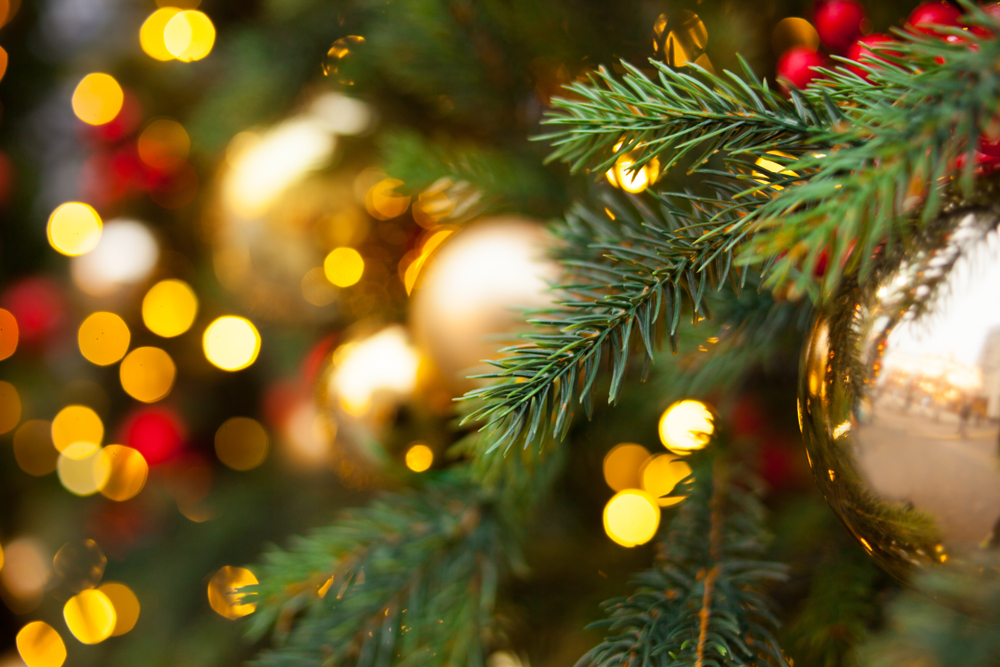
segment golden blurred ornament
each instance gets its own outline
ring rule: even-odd
[[[1000,281],[1000,242],[991,217],[964,213],[957,219],[938,221],[896,259],[882,258],[873,276],[860,284],[851,277],[820,309],[803,352],[799,383],[799,417],[810,465],[819,486],[830,505],[867,552],[887,571],[901,579],[914,567],[957,560],[977,549],[996,545],[1000,537]]]
[[[674,67],[683,67],[693,62],[709,71],[713,71],[706,52],[708,33],[704,23],[698,15],[688,10],[681,10],[673,14],[661,14],[654,23],[653,51],[668,64]]]

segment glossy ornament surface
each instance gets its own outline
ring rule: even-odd
[[[821,307],[803,353],[799,384],[799,417],[810,463],[816,480],[828,503],[866,550],[889,573],[903,579],[913,567],[959,559],[973,551],[995,545],[1000,534],[1000,245],[995,216],[965,213],[956,205],[934,229],[921,235],[913,247],[895,259],[883,258],[872,276],[860,283],[847,278],[838,295]]]

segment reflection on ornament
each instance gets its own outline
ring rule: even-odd
[[[465,376],[476,369],[483,359],[498,358],[497,350],[507,343],[496,340],[499,334],[505,342],[515,330],[524,329],[523,318],[515,309],[520,307],[535,308],[549,305],[548,284],[558,278],[558,266],[544,258],[548,240],[541,226],[523,219],[507,217],[485,220],[468,226],[447,239],[434,254],[423,270],[412,297],[411,320],[416,342],[456,391],[470,386]]]
[[[616,543],[626,547],[632,547],[646,543],[654,537],[658,529],[661,516],[660,508],[655,499],[645,491],[628,489],[618,493],[606,504],[603,515],[604,527],[607,535]]]
[[[659,432],[661,441],[666,448],[677,454],[687,454],[693,451],[704,448],[709,442],[714,430],[714,415],[703,403],[693,400],[684,400],[671,405],[662,415],[659,424]]]
[[[829,503],[870,555],[890,573],[902,579],[910,568],[955,558],[980,546],[996,544],[1000,530],[1000,308],[1000,240],[990,221],[970,215],[938,225],[899,261],[883,260],[874,277],[863,285],[847,280],[840,293],[821,308],[803,353],[799,385],[799,418],[813,475]]]
[[[74,258],[71,265],[71,272],[75,285],[87,294],[98,296],[110,293],[121,287],[136,284],[145,279],[155,268],[159,258],[159,248],[156,239],[145,225],[134,220],[116,219],[106,223],[97,245],[91,252]]]
[[[452,227],[436,228],[422,243],[419,250],[407,254],[401,262],[402,277],[407,294],[411,294],[422,269],[435,250],[450,236],[457,230]]]

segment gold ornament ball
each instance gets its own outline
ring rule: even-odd
[[[819,487],[835,512],[876,562],[896,577],[904,579],[913,569],[947,561],[961,561],[976,550],[993,546],[1000,540],[1000,240],[992,222],[966,214],[938,224],[897,259],[882,258],[873,276],[861,283],[847,278],[839,293],[821,307],[803,352],[799,384],[799,418],[810,464]]]
[[[510,345],[512,332],[526,329],[523,316],[516,308],[538,308],[551,304],[552,296],[548,292],[548,283],[557,280],[559,274],[556,264],[544,256],[550,242],[541,224],[517,217],[500,217],[477,222],[449,237],[429,259],[416,284],[411,311],[411,324],[415,339],[454,391],[463,391],[473,386],[466,376],[484,370],[483,359],[498,359],[498,349]]]

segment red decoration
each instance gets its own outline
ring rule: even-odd
[[[814,23],[822,44],[835,52],[842,52],[849,48],[861,34],[865,13],[860,3],[853,0],[828,0],[817,9],[814,18]]]
[[[126,445],[140,452],[151,467],[169,460],[177,455],[186,437],[184,423],[178,414],[169,408],[159,407],[144,407],[136,410],[125,421],[121,429],[121,438]]]
[[[784,78],[797,88],[801,89],[806,87],[808,83],[821,75],[814,68],[823,66],[823,57],[815,51],[801,46],[797,46],[789,49],[779,58],[777,66],[777,74]]]
[[[1000,22],[1000,1],[982,6],[980,9],[997,21]],[[994,35],[994,31],[979,25],[969,27],[970,32],[980,37],[988,38]]]
[[[887,62],[886,60],[872,51],[869,47],[873,45],[895,41],[892,37],[882,34],[873,34],[859,39],[852,45],[848,52],[847,56],[851,61],[862,62],[862,57],[868,60],[878,60],[883,62]],[[867,81],[869,77],[869,73],[860,67],[848,65],[847,69],[857,74]]]
[[[19,329],[19,342],[29,346],[43,343],[57,332],[66,315],[66,306],[61,288],[53,280],[43,277],[32,277],[22,280],[11,287],[3,294],[2,305],[16,318]]]
[[[940,35],[941,33],[932,26],[942,26],[957,27],[961,25],[962,15],[960,10],[950,3],[939,0],[933,0],[919,5],[913,10],[907,22],[907,27],[918,32],[931,35]]]

